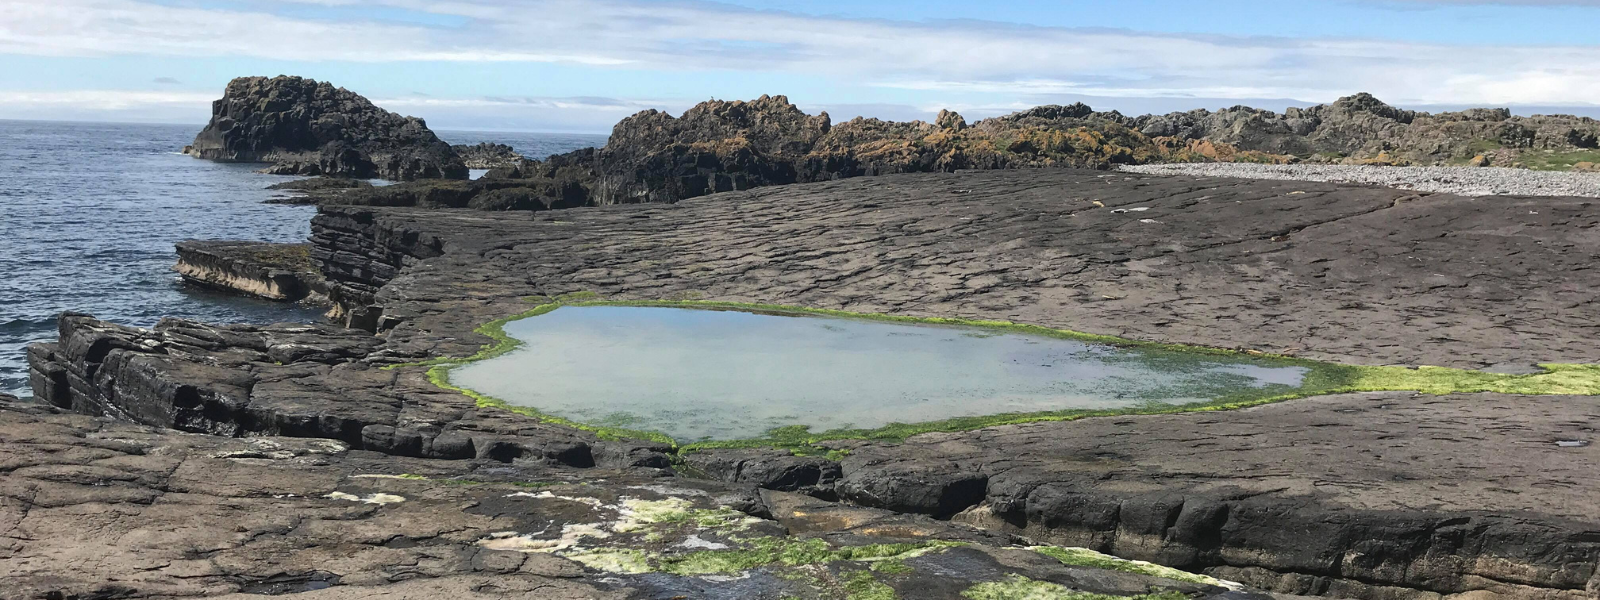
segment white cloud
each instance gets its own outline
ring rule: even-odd
[[[205,123],[209,117],[211,101],[217,96],[213,93],[151,92],[116,90],[75,90],[35,92],[0,91],[0,119],[21,119],[72,120],[88,115],[97,120],[170,123]]]
[[[661,70],[719,69],[803,74],[853,84],[951,94],[976,93],[1020,98],[1052,93],[1120,97],[1294,98],[1323,101],[1357,91],[1370,91],[1391,102],[1415,104],[1587,104],[1600,98],[1600,46],[1456,46],[1383,40],[1171,35],[1120,30],[1022,26],[979,21],[927,22],[846,19],[744,9],[720,4],[623,0],[456,0],[447,2],[319,0],[301,3],[340,6],[382,4],[387,9],[445,16],[465,24],[435,27],[380,21],[335,21],[273,15],[268,9],[218,10],[158,5],[131,0],[0,1],[0,53],[91,56],[138,54],[173,56],[243,56],[284,60],[518,62],[553,62]]]

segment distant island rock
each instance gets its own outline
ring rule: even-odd
[[[515,151],[513,147],[503,144],[485,142],[474,145],[452,145],[453,149],[469,169],[492,169],[517,165],[526,158]]]
[[[213,118],[184,152],[198,158],[226,162],[265,162],[274,164],[263,171],[276,174],[317,175],[407,181],[421,179],[465,179],[468,168],[454,150],[430,131],[423,120],[383,110],[359,94],[315,80],[289,76],[235,78],[227,86],[223,97],[213,103]]]

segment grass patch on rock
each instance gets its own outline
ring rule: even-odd
[[[554,424],[590,431],[603,439],[641,439],[671,445],[684,452],[704,449],[763,447],[787,448],[801,454],[833,455],[831,450],[818,445],[829,441],[852,439],[899,441],[920,433],[964,431],[1003,425],[1051,421],[1068,421],[1091,417],[1233,410],[1305,397],[1352,392],[1413,391],[1434,395],[1483,392],[1531,395],[1600,395],[1600,365],[1542,364],[1543,372],[1525,375],[1501,374],[1441,367],[1353,366],[1258,352],[1144,341],[1004,321],[877,314],[765,304],[684,300],[644,301],[603,301],[590,292],[528,299],[540,304],[522,313],[486,323],[474,330],[492,339],[475,354],[462,358],[438,358],[385,368],[427,366],[427,377],[434,385],[473,397],[479,406],[499,408]],[[456,366],[497,357],[516,349],[522,343],[504,332],[505,323],[546,314],[563,306],[620,306],[726,310],[780,315],[813,316],[897,323],[971,327],[991,332],[1047,337],[1125,348],[1234,358],[1308,369],[1299,387],[1287,392],[1281,389],[1251,389],[1198,403],[1178,405],[1159,404],[1112,410],[1076,409],[1046,412],[993,414],[914,423],[896,423],[873,429],[840,429],[815,432],[804,426],[779,427],[756,439],[700,442],[683,444],[660,432],[580,423],[450,384],[448,372]]]

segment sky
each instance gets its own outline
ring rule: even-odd
[[[325,80],[362,94],[385,108],[426,119],[433,128],[604,133],[619,119],[649,107],[677,114],[698,101],[782,94],[809,112],[828,111],[836,123],[860,115],[897,120],[926,119],[947,107],[973,120],[1038,105],[1076,102],[1133,114],[1246,104],[1271,109],[1320,103],[1363,90],[1401,107],[1439,110],[1477,106],[1511,107],[1516,113],[1600,113],[1600,0],[1175,0],[958,2],[951,0],[736,0],[720,1],[592,0],[0,0],[0,118],[204,124],[227,81],[235,76],[291,74]]]

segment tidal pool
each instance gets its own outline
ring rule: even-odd
[[[505,324],[504,331],[524,344],[507,354],[454,368],[449,374],[451,384],[578,422],[661,432],[683,442],[758,438],[777,426],[805,425],[816,431],[941,420],[954,417],[1203,402],[1244,392],[1287,392],[1299,386],[1308,369],[1265,360],[1148,349],[1130,349],[971,327],[906,324],[854,319],[660,307],[572,306]]]

